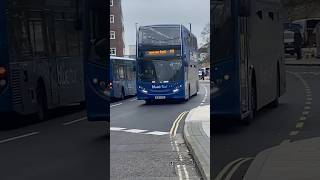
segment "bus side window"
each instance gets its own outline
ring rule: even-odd
[[[55,15],[54,26],[55,42],[55,46],[56,56],[60,57],[63,56],[67,56],[67,42],[66,38],[65,25],[63,15],[60,13],[56,13]]]
[[[75,26],[76,21],[72,18],[74,17],[67,17],[65,21],[66,32],[67,36],[68,50],[68,55],[73,57],[76,56],[80,56],[80,38],[78,30],[77,32]],[[69,16],[72,16],[72,14],[69,14]]]
[[[120,71],[118,71],[119,79],[125,79],[124,68],[124,66],[122,65],[120,65],[118,70]]]
[[[34,56],[47,56],[45,45],[44,34],[44,29],[43,27],[44,25],[42,20],[29,20],[29,28],[30,38]]]

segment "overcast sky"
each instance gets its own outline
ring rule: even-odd
[[[138,23],[140,25],[165,24],[182,24],[189,28],[189,23],[192,23],[192,32],[197,36],[199,45],[202,43],[201,32],[205,26],[210,20],[210,0],[122,0],[123,19],[124,27],[125,31],[124,38],[126,49],[126,54],[127,54],[129,45],[135,45],[135,23]]]

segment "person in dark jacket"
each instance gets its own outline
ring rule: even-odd
[[[301,52],[302,38],[301,33],[297,31],[295,31],[294,34],[294,46],[297,56],[297,58],[298,60],[302,58],[301,56],[302,56]]]

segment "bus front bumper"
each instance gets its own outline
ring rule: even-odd
[[[137,99],[140,100],[172,100],[185,99],[185,96],[180,94],[147,94],[139,93],[138,91],[137,95]]]

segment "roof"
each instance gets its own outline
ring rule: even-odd
[[[110,56],[110,59],[125,60],[137,61],[135,60],[137,59],[128,58],[122,57]]]

